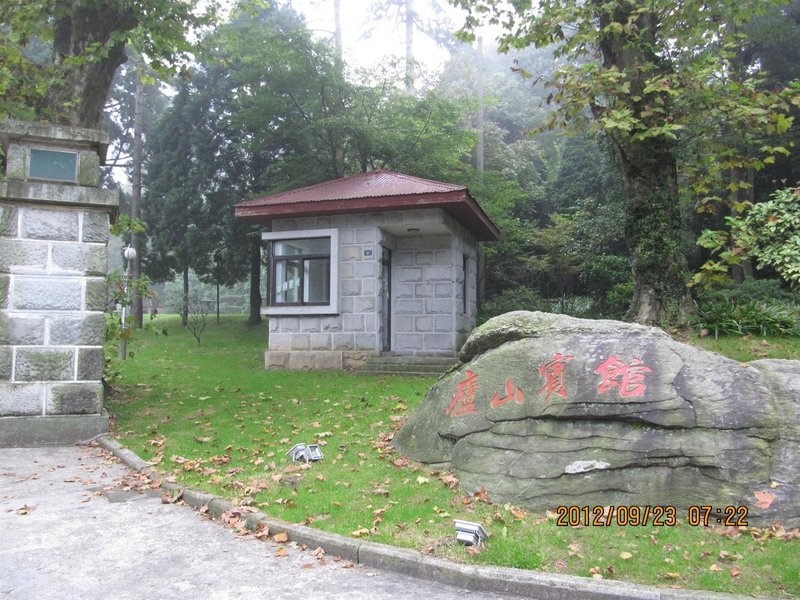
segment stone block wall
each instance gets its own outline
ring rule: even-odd
[[[339,276],[339,315],[285,315],[269,317],[269,350],[266,354],[266,367],[329,369],[353,367],[383,350],[382,311],[382,245],[392,250],[392,304],[391,351],[399,354],[453,355],[464,338],[474,325],[476,310],[475,295],[476,241],[463,227],[438,208],[390,212],[275,220],[272,231],[297,231],[334,228],[339,230],[340,255]],[[463,254],[470,256],[472,272],[466,314],[463,309]],[[408,233],[409,229],[420,229],[420,234]]]
[[[106,272],[109,219],[116,206],[116,193],[82,185],[24,181],[26,171],[18,166],[30,134],[30,123],[18,128],[11,124],[12,151],[7,164],[7,180],[0,184],[0,446],[75,442],[106,430],[108,418],[103,415],[103,389],[101,381],[104,361],[102,346],[105,332]],[[53,128],[57,134],[55,144],[69,145],[70,128]],[[35,142],[39,143],[49,127],[36,125]],[[84,167],[83,183],[98,183]],[[91,156],[84,138],[79,145],[81,155]],[[87,160],[97,170],[99,158],[95,147],[93,161]],[[0,134],[9,135],[7,122],[0,125]],[[83,197],[87,202],[75,202],[75,197]],[[101,142],[105,134],[94,132]],[[86,130],[76,130],[80,138]]]

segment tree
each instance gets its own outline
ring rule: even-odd
[[[48,120],[62,124],[98,128],[101,123],[103,109],[117,68],[126,61],[126,45],[131,42],[150,62],[151,67],[162,73],[174,70],[177,63],[186,56],[190,46],[186,34],[210,22],[216,10],[215,2],[206,3],[204,13],[198,13],[192,0],[28,0],[24,2],[4,2],[0,4],[0,53],[4,64],[15,68],[0,68],[0,88],[3,98],[0,104],[0,116]],[[36,39],[51,45],[51,55],[48,61],[38,60],[27,51]]]
[[[465,28],[467,34],[480,23],[480,14],[489,14],[493,22],[503,24],[506,31],[500,36],[500,50],[557,44],[553,54],[570,60],[547,80],[556,89],[549,99],[559,103],[548,124],[552,126],[585,121],[590,114],[594,127],[608,134],[625,180],[627,199],[625,208],[626,230],[635,286],[630,316],[639,323],[662,324],[677,321],[688,305],[688,270],[683,248],[683,231],[679,201],[677,152],[680,134],[691,125],[703,136],[718,130],[724,125],[752,132],[785,131],[791,123],[786,102],[773,93],[759,90],[755,78],[739,82],[727,78],[739,39],[738,26],[769,3],[761,1],[718,0],[712,5],[696,0],[676,4],[670,0],[654,0],[645,4],[634,0],[558,0],[533,7],[530,1],[505,4],[495,0],[452,0],[469,11]],[[745,164],[744,159],[727,157],[727,164]]]

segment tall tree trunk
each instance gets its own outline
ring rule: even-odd
[[[252,239],[250,259],[250,295],[248,324],[259,324],[262,322],[260,310],[261,310],[261,285],[260,281],[261,269],[261,242],[260,233],[252,234]]]
[[[686,285],[688,278],[688,268],[683,246],[683,227],[678,199],[677,168],[671,144],[655,141],[626,144],[615,141],[615,148],[622,159],[621,163],[628,194],[626,239],[631,256],[634,285],[634,294],[629,316],[635,322],[652,325],[664,325],[679,322],[690,308],[690,297]]]
[[[478,139],[476,149],[476,169],[480,175],[484,170],[484,131],[485,127],[484,120],[484,92],[483,69],[483,41],[481,36],[477,37],[477,61],[476,68],[477,74],[476,78],[477,98],[478,103],[477,120]]]
[[[36,109],[37,116],[63,124],[97,129],[101,126],[103,110],[111,83],[118,66],[126,61],[124,37],[109,47],[107,57],[95,60],[80,59],[76,65],[75,60],[87,51],[87,46],[99,40],[107,40],[113,32],[129,31],[136,27],[137,22],[132,10],[125,8],[126,4],[113,0],[99,0],[84,6],[78,3],[55,23],[52,56],[54,65],[61,69],[62,79],[49,87]]]
[[[131,218],[135,220],[140,218],[139,209],[142,189],[143,133],[143,92],[142,73],[143,63],[139,61],[136,68],[136,86],[134,102],[134,138],[133,136]],[[143,327],[143,299],[140,293],[135,293],[133,298],[132,315],[135,326],[140,329]],[[133,278],[138,279],[141,275],[141,258],[143,250],[139,235],[134,232],[132,236],[132,246],[138,251],[133,263]]]
[[[343,45],[342,40],[341,17],[341,0],[334,0],[334,20],[335,24],[334,35],[334,42],[336,57],[340,67],[343,62]]]
[[[414,84],[414,66],[413,45],[414,17],[413,0],[405,0],[405,27],[406,31],[405,46],[405,91],[409,94],[413,92]]]
[[[183,293],[181,311],[181,320],[182,326],[187,326],[188,322],[189,306],[189,268],[185,267],[183,271]]]

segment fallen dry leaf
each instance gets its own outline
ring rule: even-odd
[[[624,560],[627,560],[631,559],[633,555],[629,552],[621,552],[619,555],[620,558]]]
[[[709,567],[709,570],[713,572],[717,572],[722,570],[722,568],[720,567],[715,563]]]
[[[371,533],[368,529],[364,528],[361,528],[356,530],[351,533],[351,536],[356,537],[362,537],[367,536]]]
[[[273,536],[273,541],[277,542],[278,543],[283,543],[288,542],[288,534],[285,532],[281,532],[276,534]]]
[[[737,577],[741,572],[741,571],[738,566],[737,568],[735,565],[730,571],[730,576],[733,577]]]
[[[761,509],[765,509],[769,508],[774,501],[776,497],[771,492],[767,491],[754,491],[754,495],[756,499],[755,505]]]

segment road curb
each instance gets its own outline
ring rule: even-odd
[[[312,548],[322,547],[326,554],[369,567],[387,570],[421,579],[472,590],[529,597],[540,600],[743,600],[752,596],[711,592],[668,589],[616,581],[590,579],[576,576],[536,572],[513,568],[465,565],[423,555],[418,552],[350,538],[279,520],[258,512],[247,514],[246,526],[252,530],[258,529],[260,523],[269,528],[270,536],[284,531],[290,541]],[[172,483],[164,482],[160,485],[165,490],[182,493],[182,499],[195,510],[205,506],[211,514],[218,518],[224,511],[239,508],[216,495],[186,488]],[[128,467],[144,474],[151,479],[161,479],[161,475],[147,462],[112,438],[101,436],[96,440],[102,447],[116,456]]]

